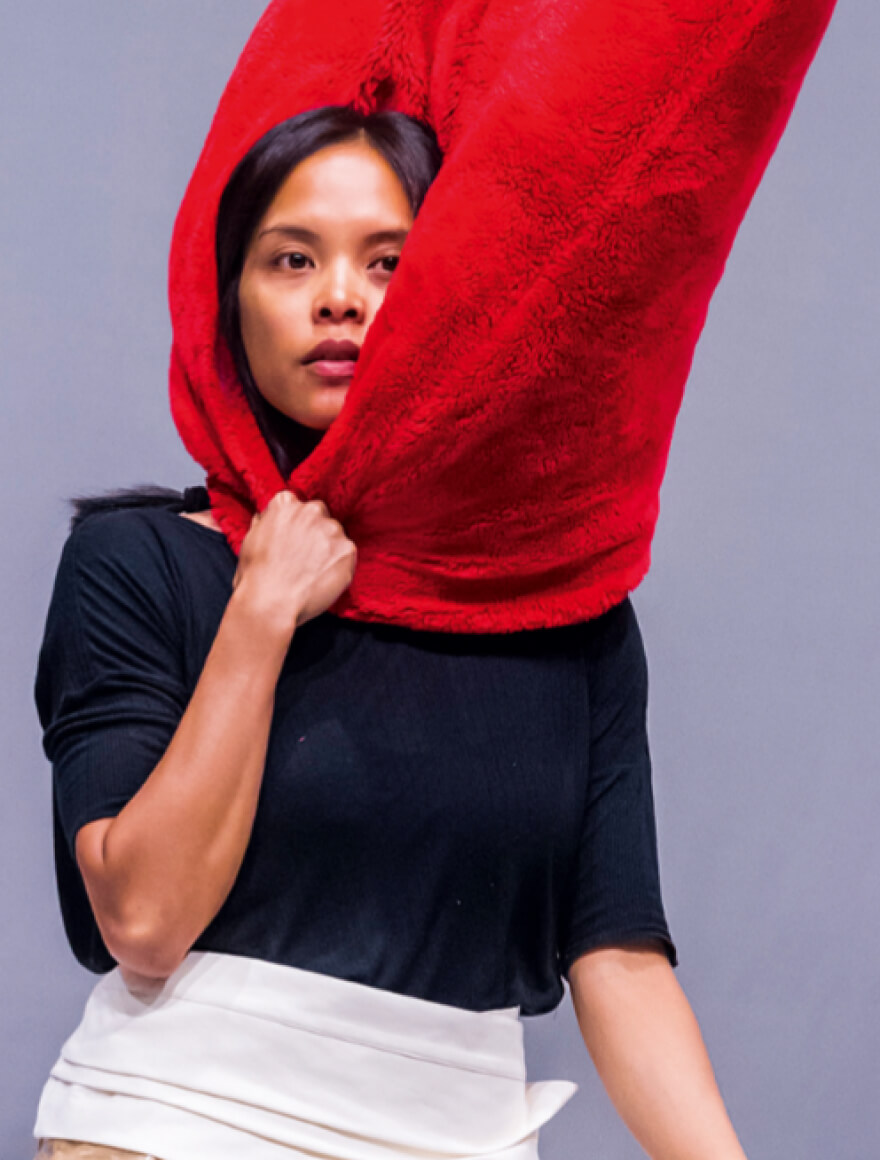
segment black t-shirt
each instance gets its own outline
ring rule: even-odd
[[[629,597],[601,616],[570,626],[496,634],[452,634],[348,620],[324,613],[297,629],[279,678],[260,798],[250,841],[235,886],[193,949],[255,957],[473,1010],[519,1006],[523,1015],[551,1011],[563,997],[562,977],[580,952],[602,945],[657,937],[674,967],[678,962],[661,901],[646,719],[647,671],[643,642]],[[74,859],[75,834],[84,823],[115,815],[138,790],[164,753],[192,694],[232,590],[236,559],[224,536],[163,506],[94,513],[72,530],[62,551],[40,653],[35,692],[46,754],[53,766],[57,876],[66,932],[78,960],[99,973],[115,965],[98,933]]]

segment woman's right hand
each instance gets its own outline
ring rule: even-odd
[[[356,565],[357,549],[322,500],[301,501],[290,491],[285,489],[275,494],[263,512],[255,515],[241,546],[238,564],[233,580],[233,591],[245,597],[257,614],[291,635],[297,627],[320,614],[333,604],[352,581]]]

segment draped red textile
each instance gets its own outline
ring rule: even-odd
[[[275,0],[263,14],[228,84],[176,221],[170,265],[170,300],[174,333],[170,388],[173,418],[190,453],[204,467],[214,515],[237,553],[254,512],[286,485],[304,500],[321,497],[359,549],[355,580],[330,610],[338,616],[454,632],[502,632],[570,623],[598,615],[636,587],[646,573],[673,427],[706,313],[740,223],[782,133],[836,0],[337,0]],[[365,110],[392,108],[424,118],[435,128],[445,155],[362,350],[341,414],[288,482],[281,478],[236,380],[218,350],[213,232],[220,193],[235,164],[254,141],[278,121],[318,105],[347,103]]]

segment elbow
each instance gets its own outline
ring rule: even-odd
[[[182,941],[174,938],[166,926],[149,922],[117,920],[98,925],[110,954],[124,971],[156,980],[165,980],[183,963],[189,949]]]
[[[123,875],[107,867],[106,840],[114,819],[102,819],[81,827],[76,840],[76,858],[96,922],[109,953],[125,971],[155,979],[166,979],[181,965],[194,939],[190,929],[181,930],[182,915],[153,895],[148,896],[126,885]]]

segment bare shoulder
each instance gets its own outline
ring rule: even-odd
[[[183,518],[188,519],[201,524],[206,527],[217,532],[221,532],[222,530],[217,522],[214,518],[211,512],[206,512],[184,513],[177,513]]]

